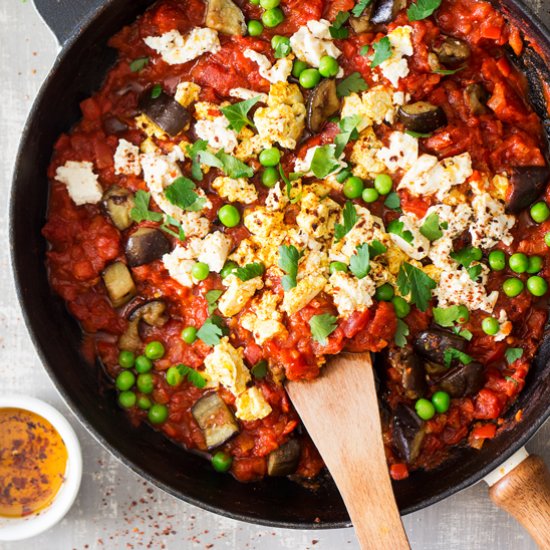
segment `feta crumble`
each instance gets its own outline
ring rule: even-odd
[[[251,421],[263,419],[271,413],[272,409],[259,389],[255,386],[248,389],[237,397],[235,402],[237,418],[244,421]]]
[[[350,315],[355,311],[363,311],[373,305],[373,298],[376,288],[375,284],[369,276],[358,279],[347,273],[336,271],[330,277],[327,292],[332,295],[340,316],[345,317]]]
[[[328,55],[338,59],[342,52],[334,45],[329,29],[331,24],[326,20],[322,19],[318,21],[314,20],[309,21],[290,37],[290,44],[293,51],[297,58],[311,66],[318,68],[322,57]]]
[[[98,182],[98,177],[93,171],[93,163],[86,161],[67,161],[64,166],[57,167],[55,179],[65,185],[70,197],[76,205],[91,204],[96,204],[101,200],[103,193],[101,186]]]
[[[114,155],[115,174],[120,175],[139,175],[141,172],[141,165],[139,156],[140,154],[140,149],[136,146],[124,139],[120,139]]]
[[[292,71],[293,62],[289,57],[281,58],[273,65],[266,56],[255,51],[247,47],[243,54],[244,56],[257,64],[259,68],[258,71],[261,76],[272,84],[282,82],[286,82]]]
[[[403,57],[413,55],[413,47],[411,39],[412,27],[407,25],[396,28],[387,35],[390,41],[392,49],[392,54],[390,58],[380,64],[380,69],[384,77],[391,82],[394,87],[397,87],[400,79],[406,77],[409,73],[408,61]]]

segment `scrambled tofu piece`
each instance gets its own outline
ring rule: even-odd
[[[306,110],[303,97],[298,86],[284,82],[279,82],[271,86],[268,98],[268,106],[257,109],[254,118],[254,123],[263,142],[267,144],[279,143],[283,148],[294,149],[298,140],[304,129]]]
[[[368,308],[374,303],[372,299],[376,289],[376,285],[369,276],[359,279],[348,273],[340,272],[334,272],[330,277],[329,284],[327,287],[327,292],[332,295],[340,316],[345,317],[349,316],[355,311],[363,311]]]
[[[114,155],[115,174],[120,175],[120,174],[129,175],[139,175],[141,172],[141,165],[139,156],[140,152],[139,148],[126,140],[120,139]]]
[[[289,316],[298,312],[308,304],[322,291],[326,284],[326,278],[320,275],[307,275],[296,284],[298,285],[285,293],[283,301],[282,308]]]
[[[226,291],[221,297],[218,303],[218,309],[225,317],[232,317],[241,311],[249,300],[253,297],[256,291],[262,289],[264,285],[263,281],[261,277],[256,277],[247,281],[242,281],[234,275],[230,275],[223,280],[224,286],[228,287]]]
[[[237,396],[245,392],[247,388],[247,384],[251,379],[250,373],[243,360],[244,355],[243,348],[234,348],[229,342],[228,338],[224,337],[208,356],[204,360],[205,370],[203,374],[207,378],[209,387],[221,385]]]
[[[237,397],[235,404],[236,408],[236,415],[240,420],[247,421],[251,421],[263,419],[271,413],[272,409],[261,392],[257,387],[251,387]]]
[[[296,219],[297,225],[314,239],[327,239],[332,237],[334,230],[334,226],[340,214],[341,208],[336,202],[329,198],[320,198],[315,192],[307,192],[302,198],[300,202],[300,211]]]
[[[406,26],[396,27],[393,31],[389,32],[387,36],[392,47],[392,54],[390,58],[380,64],[380,69],[385,78],[390,81],[393,86],[397,87],[400,79],[406,77],[409,73],[408,61],[403,57],[413,55],[413,46],[411,36],[413,31],[412,26]]]
[[[504,203],[494,199],[487,193],[480,193],[474,197],[472,201],[473,215],[473,223],[470,227],[470,232],[472,239],[472,245],[484,248],[490,248],[501,241],[506,245],[510,245],[514,239],[510,232],[516,222],[516,218],[505,213],[505,207]]]
[[[177,87],[174,99],[179,103],[185,108],[189,107],[193,103],[198,101],[201,90],[200,86],[192,82],[180,82]]]
[[[430,250],[430,242],[420,231],[420,225],[416,217],[411,214],[404,214],[397,220],[403,224],[403,231],[401,235],[390,233],[390,237],[394,243],[410,257],[416,260],[420,260],[426,257]],[[405,239],[406,234],[409,240]]]
[[[320,20],[311,20],[299,28],[297,32],[290,37],[290,44],[293,52],[301,61],[305,61],[308,65],[319,68],[321,58],[327,55],[337,58],[343,53],[335,46],[330,31],[330,22],[324,19]],[[343,76],[339,73],[338,77]]]
[[[211,184],[221,197],[227,199],[231,202],[238,202],[246,204],[250,204],[258,200],[258,194],[254,185],[244,178],[234,179],[233,178],[220,176],[215,179]]]
[[[390,273],[396,276],[399,272],[400,268],[403,263],[407,262],[409,258],[406,253],[396,246],[392,245],[388,247],[384,255],[386,260]]]
[[[98,181],[98,177],[93,171],[93,163],[86,161],[79,162],[75,161],[67,161],[63,166],[59,166],[56,171],[56,180],[64,184],[71,198],[76,205],[91,204],[96,204],[101,200],[103,193],[102,188]]]
[[[374,124],[380,124],[385,120],[393,120],[395,110],[393,98],[393,91],[386,87],[379,85],[361,94],[353,93],[344,98],[342,107],[341,118],[358,115],[362,118],[357,128],[359,132]]]
[[[227,259],[232,243],[231,239],[223,233],[219,231],[214,232],[209,234],[203,239],[201,249],[197,259],[200,262],[206,263],[209,267],[210,271],[218,273],[221,271]]]
[[[160,140],[167,139],[167,135],[165,131],[161,128],[144,114],[139,114],[134,120],[137,127],[146,134],[149,139],[155,137]]]
[[[282,83],[286,83],[291,73],[293,64],[292,57],[285,57],[280,59],[272,66],[269,60],[266,56],[249,48],[244,51],[244,56],[257,64],[260,76],[272,84]]]
[[[182,246],[178,246],[170,253],[166,254],[162,257],[162,261],[171,278],[175,280],[182,286],[190,288],[194,285],[195,281],[191,274],[195,261],[191,259],[188,250]]]
[[[359,138],[353,145],[352,151],[350,159],[353,164],[353,174],[363,179],[372,179],[378,174],[386,171],[385,164],[378,159],[378,151],[382,148],[382,144],[378,139],[372,128],[369,127],[360,134]]]
[[[509,185],[510,185],[509,179],[505,176],[501,175],[496,175],[491,179],[491,184],[489,188],[489,193],[494,199],[499,200],[505,202],[507,197]]]
[[[264,238],[270,238],[284,230],[283,220],[284,214],[283,212],[274,212],[268,211],[266,207],[258,207],[256,208],[245,212],[243,218],[243,223],[245,226],[253,235]]]
[[[399,169],[407,170],[415,164],[418,158],[418,139],[402,132],[391,132],[388,148],[384,147],[379,151],[377,156],[380,161],[382,161],[391,172],[395,172]]]
[[[254,298],[251,305],[249,312],[242,316],[240,320],[241,324],[244,328],[252,333],[257,344],[261,345],[266,341],[277,335],[285,335],[286,329],[282,323],[282,313],[279,308],[281,298],[272,291],[267,290],[258,298]]]

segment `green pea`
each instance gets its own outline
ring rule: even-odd
[[[261,177],[262,183],[265,187],[270,188],[274,187],[279,180],[280,176],[279,171],[274,167],[267,167],[263,172]]]
[[[177,366],[171,366],[166,372],[166,381],[170,386],[175,387],[180,385],[183,380],[183,375],[180,371]]]
[[[274,51],[282,45],[286,45],[290,46],[290,40],[288,37],[280,35],[274,35],[271,40],[271,46]]]
[[[503,250],[494,250],[489,253],[488,260],[490,268],[495,271],[500,271],[505,269],[506,265],[506,256]]]
[[[331,262],[329,266],[329,271],[331,275],[335,272],[346,272],[348,271],[348,267],[345,263],[337,261],[333,261],[335,262]]]
[[[152,369],[153,365],[151,360],[145,356],[141,355],[136,358],[135,365],[136,370],[139,374],[148,372]]]
[[[280,151],[276,148],[270,148],[261,151],[259,155],[259,161],[262,166],[267,167],[273,167],[277,166],[280,161],[281,156]]]
[[[262,33],[264,29],[263,25],[260,21],[256,20],[250,20],[247,25],[248,34],[251,36],[260,36]]]
[[[268,369],[268,362],[265,360],[261,360],[253,366],[251,370],[252,373],[255,379],[263,379],[267,375]]]
[[[517,273],[523,273],[527,270],[528,266],[528,259],[526,255],[522,253],[516,253],[509,257],[509,266],[511,270]]]
[[[447,392],[443,391],[438,391],[433,394],[431,400],[435,409],[439,413],[443,413],[447,412],[450,406],[450,396]]]
[[[392,300],[392,304],[393,304],[396,315],[399,318],[403,318],[407,316],[410,312],[411,307],[407,301],[403,298],[399,296],[394,296]]]
[[[154,388],[154,376],[150,373],[146,373],[138,375],[136,384],[139,391],[144,394],[149,394],[153,392]]]
[[[117,377],[115,381],[115,384],[118,390],[122,391],[126,391],[131,389],[135,382],[135,375],[130,371],[126,370],[121,372]]]
[[[140,409],[145,410],[147,410],[151,408],[152,404],[152,402],[150,398],[146,396],[139,396],[137,399],[137,405]]]
[[[547,220],[550,216],[550,209],[546,203],[542,201],[536,203],[532,206],[530,210],[530,214],[533,220],[538,223],[542,223]]]
[[[520,279],[516,278],[510,278],[505,280],[502,287],[505,294],[509,297],[515,297],[519,295],[523,291],[524,287],[524,283]]]
[[[463,324],[467,322],[469,320],[470,316],[470,315],[469,311],[467,307],[463,305],[459,305],[458,308],[458,314],[457,321],[459,324]]]
[[[321,76],[318,70],[313,68],[309,68],[302,71],[299,77],[300,84],[303,88],[308,89],[315,88],[320,81],[321,80]]]
[[[542,270],[544,261],[542,257],[538,256],[532,256],[528,258],[528,266],[526,272],[530,274],[535,274],[541,271]]]
[[[152,341],[147,344],[144,351],[145,356],[150,359],[153,360],[161,359],[165,355],[165,350],[164,346],[161,342],[157,341]]]
[[[281,0],[260,0],[259,4],[263,9],[267,10],[275,8],[280,5]]]
[[[262,21],[265,26],[269,28],[272,28],[277,26],[284,21],[284,16],[283,11],[278,7],[274,7],[276,8],[266,10],[262,15]]]
[[[492,317],[488,317],[482,320],[481,325],[482,329],[486,334],[491,335],[495,335],[499,332],[500,326],[498,320]]]
[[[393,182],[390,176],[386,174],[378,174],[375,178],[374,183],[374,187],[380,195],[385,195],[389,194],[393,186]]]
[[[197,335],[197,328],[192,326],[189,326],[182,330],[181,335],[182,340],[186,343],[188,344],[192,344],[196,341]]]
[[[390,302],[394,296],[394,289],[392,285],[387,282],[376,289],[375,294],[375,298],[379,301],[383,301]]]
[[[477,261],[479,261],[482,259],[483,255],[483,253],[481,249],[477,247],[470,247],[470,251],[472,254],[472,258]]]
[[[232,462],[232,457],[221,451],[219,451],[213,455],[211,461],[213,467],[216,471],[221,473],[226,472],[231,468]]]
[[[335,77],[338,73],[340,68],[338,62],[334,57],[328,55],[324,55],[320,60],[319,65],[319,73],[324,77],[328,78]]]
[[[372,188],[365,188],[362,193],[362,198],[364,202],[369,203],[373,203],[377,201],[379,199],[380,195],[378,191],[376,189]]]
[[[543,296],[547,293],[548,289],[548,284],[545,279],[539,276],[532,276],[527,279],[527,288],[531,294],[538,297]]]
[[[135,362],[135,356],[133,352],[126,350],[122,350],[119,354],[118,362],[121,367],[126,369],[134,367]]]
[[[206,263],[200,262],[196,262],[191,269],[191,273],[194,278],[200,281],[205,280],[209,275],[209,267]]]
[[[307,69],[309,65],[305,62],[300,60],[295,60],[293,64],[292,75],[293,76],[298,79],[303,71]]]
[[[164,405],[156,403],[152,405],[148,412],[148,420],[153,424],[160,424],[165,422],[168,418],[168,408]]]
[[[235,206],[230,204],[226,204],[219,209],[218,213],[218,217],[221,223],[225,226],[229,228],[235,227],[239,224],[240,220],[240,215],[239,211]]]
[[[364,184],[362,180],[358,177],[352,176],[346,180],[343,186],[343,191],[344,195],[348,198],[353,199],[361,197],[364,188]]]
[[[550,232],[547,232],[544,237],[545,244],[549,247],[550,247]]]
[[[136,395],[134,392],[130,391],[124,391],[120,393],[118,397],[118,401],[121,406],[125,408],[129,408],[133,407],[136,403]]]
[[[421,398],[416,401],[415,405],[415,409],[418,416],[423,420],[430,420],[435,414],[435,408],[432,402],[425,398]]]

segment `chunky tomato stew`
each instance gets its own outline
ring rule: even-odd
[[[51,284],[83,327],[85,357],[99,362],[114,382],[120,403],[134,422],[147,422],[172,440],[207,456],[215,469],[249,482],[269,475],[314,478],[324,466],[285,394],[284,381],[318,377],[330,356],[342,352],[375,351],[387,457],[393,479],[403,479],[415,468],[435,468],[458,444],[478,448],[504,428],[503,414],[521,391],[547,319],[550,233],[549,176],[541,123],[526,99],[526,84],[508,52],[521,53],[524,38],[487,2],[475,0],[308,0],[161,0],[110,40],[120,55],[99,91],[81,103],[82,121],[57,141],[49,172],[51,191],[48,220],[43,232],[50,245],[47,260]]]

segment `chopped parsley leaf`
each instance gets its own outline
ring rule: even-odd
[[[337,241],[342,239],[346,234],[348,234],[357,222],[358,220],[358,216],[354,205],[351,201],[347,201],[343,209],[343,224],[339,223],[335,224],[335,229],[334,233]]]
[[[372,44],[374,51],[374,55],[371,61],[371,68],[376,68],[392,56],[392,48],[391,43],[389,37],[385,36],[377,42]]]
[[[202,326],[197,332],[197,337],[206,344],[212,346],[218,345],[223,334],[222,327],[215,321],[214,317],[209,317]]]
[[[419,229],[420,233],[430,241],[434,241],[442,237],[443,233],[441,229],[440,219],[437,213],[433,213],[428,215],[425,221]]]
[[[452,75],[465,69],[467,67],[463,66],[456,69],[436,69],[432,71],[433,73],[441,75]]]
[[[201,197],[194,191],[195,187],[195,184],[191,179],[181,176],[165,189],[165,195],[167,200],[172,204],[184,210],[196,212],[202,210],[206,202],[206,197]]]
[[[387,251],[387,247],[377,240],[373,240],[371,244],[370,242],[369,249],[370,257],[373,258],[377,256],[386,252]]]
[[[397,328],[394,337],[394,341],[396,345],[400,347],[404,347],[407,343],[407,337],[410,333],[408,325],[401,319],[397,319]]]
[[[163,215],[158,212],[149,211],[150,197],[150,193],[140,190],[138,190],[135,195],[134,202],[135,206],[132,209],[130,213],[131,218],[136,222],[146,221],[159,222],[163,220]]]
[[[327,313],[312,316],[309,322],[310,327],[313,339],[325,347],[328,342],[327,337],[332,334],[337,327],[337,317]]]
[[[400,268],[397,279],[397,284],[401,294],[406,297],[410,292],[411,298],[411,303],[415,304],[420,311],[426,311],[432,294],[431,290],[437,287],[437,283],[420,269],[408,263],[403,263]]]
[[[196,387],[200,389],[204,388],[207,382],[206,378],[199,372],[192,368],[183,364],[179,364],[175,366],[183,378],[187,378],[188,381]]]
[[[317,147],[313,156],[310,169],[317,178],[323,179],[340,168],[340,163],[336,155],[336,148],[338,147],[333,144],[329,144]]]
[[[248,126],[254,128],[254,124],[248,117],[248,113],[252,107],[261,100],[261,96],[257,96],[250,99],[236,103],[220,109],[229,122],[229,127],[237,132],[241,131],[243,127]]]
[[[421,138],[428,138],[432,136],[432,133],[423,133],[417,132],[410,130],[405,130],[405,134],[418,139]]]
[[[231,273],[235,275],[242,281],[247,281],[259,276],[263,275],[265,268],[263,264],[259,262],[256,262],[247,264],[243,267],[235,268]]]
[[[407,11],[407,14],[410,21],[418,21],[426,18],[432,15],[440,6],[442,0],[416,0],[418,1],[410,5]]]
[[[367,84],[359,72],[354,72],[340,82],[337,86],[337,94],[339,98],[344,97],[350,95],[351,93],[355,93],[367,90],[368,86]]]
[[[349,34],[349,29],[342,27],[348,20],[350,16],[349,12],[339,11],[333,23],[329,28],[329,31],[332,38],[337,39],[344,39],[348,38]]]
[[[279,248],[279,258],[278,265],[286,274],[282,279],[282,285],[285,291],[288,291],[297,286],[297,281],[296,279],[298,271],[298,263],[302,255],[302,253],[298,251],[296,247],[292,245],[281,245]]]
[[[392,192],[387,195],[383,205],[390,209],[399,212],[401,212],[401,203],[399,194],[396,192]]]
[[[450,255],[456,262],[463,266],[467,268],[471,265],[473,261],[479,261],[482,256],[481,250],[476,247],[467,247],[455,252],[451,252]]]
[[[505,355],[508,365],[509,365],[513,364],[516,360],[520,359],[523,355],[524,351],[522,348],[509,348],[505,351]]]
[[[359,52],[359,53],[361,56],[365,56],[369,53],[370,49],[370,45],[365,45],[363,46],[362,46]]]
[[[148,65],[149,61],[149,57],[143,57],[133,60],[129,65],[131,72],[138,72],[142,70]]]
[[[455,359],[464,365],[470,364],[473,360],[473,358],[465,353],[455,348],[451,347],[444,350],[444,363],[446,367],[450,367],[452,363]]]
[[[372,0],[359,0],[356,4],[352,10],[352,13],[354,17],[360,17],[368,6],[371,4]]]
[[[205,298],[208,304],[208,312],[210,316],[213,313],[217,307],[217,302],[223,293],[223,290],[210,290],[205,294]]]
[[[363,279],[367,275],[370,270],[370,253],[368,244],[364,243],[356,248],[356,253],[350,258],[350,262],[349,267],[351,272],[359,279]]]
[[[336,135],[334,139],[335,149],[334,156],[339,159],[349,141],[358,139],[359,135],[356,127],[361,123],[361,115],[353,115],[342,119],[339,122],[340,133]]]
[[[454,305],[446,308],[434,307],[432,311],[433,313],[435,322],[439,325],[443,327],[448,327],[453,326],[456,321],[461,317],[461,311],[459,305]]]
[[[413,241],[414,237],[411,231],[404,229],[404,222],[400,221],[399,219],[395,219],[390,222],[387,227],[387,232],[395,235],[401,238],[410,245]]]

